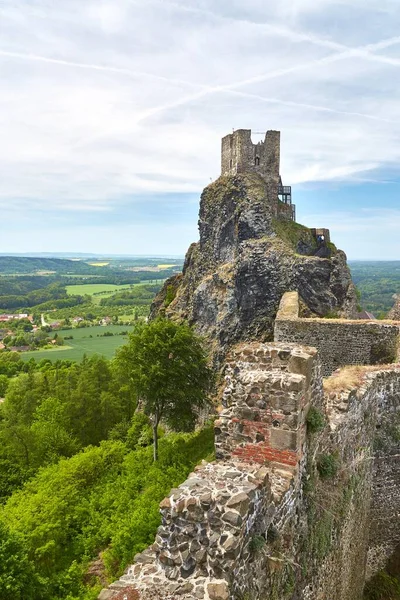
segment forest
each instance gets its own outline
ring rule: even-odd
[[[24,363],[16,353],[0,353],[0,419],[0,596],[2,600],[93,600],[103,585],[119,576],[135,555],[151,543],[159,522],[158,504],[172,487],[179,485],[199,461],[213,456],[213,432],[210,424],[195,430],[196,410],[205,403],[213,380],[203,343],[188,327],[159,320],[149,325],[139,324],[128,342],[111,361],[99,357],[85,358],[81,363],[62,361],[53,363],[47,360]],[[178,380],[183,393],[175,392]]]
[[[376,318],[384,318],[394,303],[393,295],[400,293],[400,261],[349,261],[349,265],[354,283],[355,283],[360,294],[360,303],[364,309],[373,313]]]

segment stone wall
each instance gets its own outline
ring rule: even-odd
[[[316,575],[312,582],[304,591],[304,600],[314,600],[320,597],[337,597],[341,589],[354,590],[338,596],[348,600],[361,599],[362,583],[385,566],[400,544],[400,494],[398,490],[400,481],[400,439],[394,430],[400,422],[400,372],[398,364],[390,368],[364,367],[358,374],[359,380],[342,391],[340,383],[335,385],[335,379],[341,380],[341,371],[327,381],[326,403],[331,442],[331,451],[336,452],[339,468],[334,487],[332,487],[333,501],[330,509],[335,516],[339,527],[339,532],[331,531],[337,542],[330,553],[320,564]],[[337,495],[338,484],[342,489]],[[331,384],[339,389],[331,390]]]
[[[376,430],[373,449],[374,449],[372,500],[370,522],[370,534],[367,567],[367,577],[370,577],[385,566],[389,558],[393,555],[400,544],[400,409],[400,374],[396,372],[384,372],[376,375],[375,385],[367,392],[373,396],[373,401],[377,408]]]
[[[234,175],[245,172],[255,172],[260,174],[267,180],[275,183],[276,189],[279,182],[280,158],[280,131],[266,131],[265,140],[253,145],[251,137],[251,130],[240,129],[222,138],[221,149],[221,175]]]
[[[282,343],[268,344],[241,344],[233,349],[226,363],[223,408],[215,425],[217,461],[200,466],[160,504],[162,522],[153,545],[137,557],[122,578],[101,593],[100,600],[125,600],[133,589],[138,591],[140,600],[293,600],[361,600],[365,578],[382,568],[400,544],[400,461],[400,367],[365,367],[358,372],[358,380],[349,383],[341,372],[326,380],[324,395],[318,357],[315,349]],[[310,414],[319,415],[319,426],[311,425]]]
[[[336,369],[346,365],[359,365],[382,364],[393,362],[397,359],[400,324],[392,321],[372,321],[337,319],[305,318],[299,318],[299,297],[297,292],[289,292],[283,295],[277,315],[274,327],[274,341],[288,342],[288,341],[316,347],[318,349],[324,376],[330,375]]]
[[[273,547],[261,556],[266,577],[257,577],[260,557],[255,556],[257,541],[268,546],[267,531],[293,530],[301,494],[300,464],[305,440],[305,415],[313,393],[321,389],[321,379],[315,350],[295,347],[287,344],[254,344],[240,346],[234,350],[226,367],[226,384],[223,396],[225,407],[215,425],[217,458],[215,463],[202,465],[160,505],[162,520],[155,542],[147,551],[136,557],[136,563],[129,568],[126,575],[101,593],[100,600],[115,598],[122,590],[134,587],[143,599],[171,598],[217,600],[229,600],[250,592],[257,594],[263,593],[276,568]],[[286,578],[284,570],[279,577]]]

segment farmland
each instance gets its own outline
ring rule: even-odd
[[[93,295],[109,293],[111,294],[122,290],[129,289],[130,285],[121,285],[102,283],[97,284],[86,284],[70,285],[66,286],[66,290],[68,295]]]
[[[97,354],[109,358],[113,357],[117,348],[127,341],[127,336],[120,333],[132,331],[134,327],[125,325],[123,326],[111,325],[106,327],[102,326],[97,326],[73,329],[59,332],[61,335],[66,336],[72,335],[74,339],[65,340],[65,345],[48,350],[40,350],[21,353],[23,360],[27,361],[33,358],[38,361],[48,357],[51,361],[62,360],[80,361],[86,353],[87,356]],[[112,333],[113,335],[104,336],[105,333]]]

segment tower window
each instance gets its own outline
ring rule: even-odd
[[[232,159],[230,159],[230,168],[232,168],[232,163],[233,165],[232,160]]]
[[[257,155],[255,158],[255,166],[259,166],[260,164],[260,159]]]

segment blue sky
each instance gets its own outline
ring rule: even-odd
[[[197,240],[197,215],[200,190],[219,174],[220,138],[234,128],[280,129],[282,150],[281,170],[285,184],[293,184],[298,220],[306,225],[330,227],[333,240],[353,259],[400,259],[400,167],[400,78],[400,38],[398,31],[400,4],[397,0],[252,0],[185,0],[0,0],[0,197],[1,221],[0,252],[90,252],[102,254],[184,254],[190,242]]]

